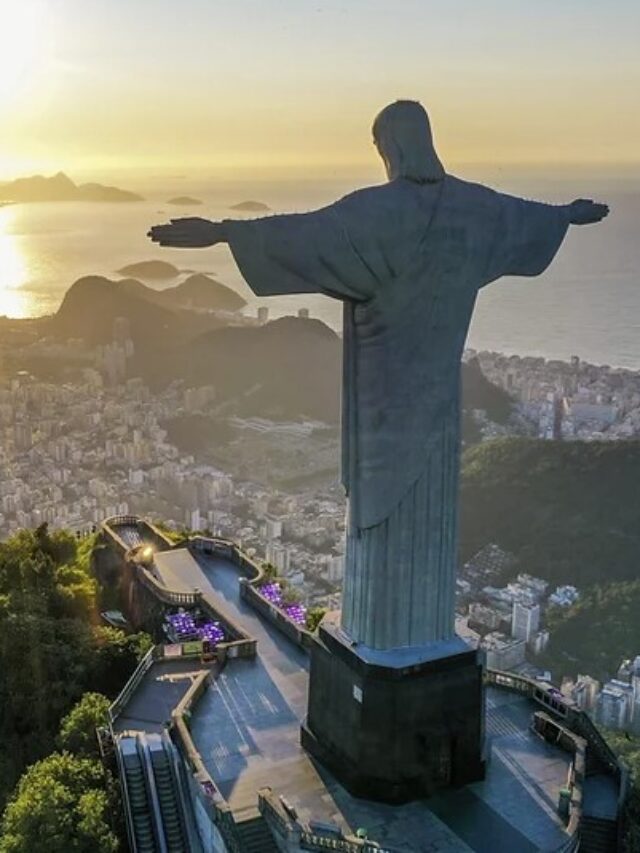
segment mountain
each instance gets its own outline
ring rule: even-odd
[[[120,281],[112,281],[101,276],[86,276],[76,281],[67,291],[59,309],[50,322],[50,331],[59,336],[70,338],[83,338],[93,344],[103,344],[112,340],[115,317],[125,317],[130,320],[134,340],[140,336],[135,334],[138,326],[153,330],[152,335],[166,334],[174,319],[173,312],[146,298],[147,287],[133,279],[124,279]]]
[[[135,349],[134,369],[154,387],[164,386],[173,380],[183,380],[190,385],[209,384],[216,386],[217,398],[228,410],[241,415],[256,415],[282,419],[297,419],[303,416],[334,424],[339,422],[342,344],[338,335],[318,319],[284,317],[261,326],[233,325],[216,315],[188,309],[199,308],[233,311],[242,307],[245,301],[233,291],[211,278],[197,273],[175,287],[156,292],[133,277],[112,281],[101,276],[88,276],[76,281],[68,291],[56,315],[43,323],[41,333],[64,338],[83,338],[94,346],[112,341],[115,318],[128,318]],[[490,419],[498,420],[504,412],[504,397],[483,376],[478,365],[462,366],[464,390],[477,407],[486,408]]]
[[[122,317],[128,319],[135,352],[133,367],[142,376],[158,382],[164,377],[164,364],[172,361],[174,349],[182,346],[202,333],[220,325],[220,321],[213,315],[195,313],[176,306],[159,304],[157,293],[135,279],[113,281],[101,276],[87,276],[76,281],[67,292],[57,313],[43,324],[42,332],[60,338],[82,338],[94,346],[112,341],[115,318]]]
[[[227,327],[208,332],[177,352],[173,367],[174,375],[182,377],[190,384],[213,384],[219,400],[233,401],[233,410],[240,415],[259,415],[276,419],[296,419],[302,416],[334,423],[339,419],[340,400],[341,344],[336,333],[319,320],[294,317],[284,317],[258,327]]]
[[[230,209],[239,211],[252,212],[268,212],[272,209],[267,205],[261,202],[249,200],[230,206]]]
[[[461,487],[461,557],[463,562],[489,542],[495,542],[516,555],[522,570],[557,584],[570,583],[582,588],[595,584],[617,580],[633,580],[639,577],[640,531],[640,501],[637,494],[640,477],[640,441],[608,442],[559,442],[528,439],[499,439],[472,448],[464,454]]]
[[[258,327],[230,327],[216,329],[188,343],[176,356],[167,370],[175,378],[183,378],[190,384],[214,384],[219,400],[228,402],[238,414],[263,416],[275,419],[295,419],[304,416],[333,424],[339,423],[340,411],[342,345],[339,336],[319,320],[294,317],[284,317]],[[501,391],[488,382],[477,366],[464,364],[462,368],[464,387],[473,400],[475,408],[485,408],[491,420],[500,420],[506,411]]]
[[[165,289],[156,293],[156,298],[166,304],[178,305],[188,308],[229,311],[231,312],[240,310],[248,303],[232,289],[204,274],[195,274],[190,276],[177,286]]]
[[[51,177],[35,176],[17,179],[11,182],[0,184],[0,201],[28,202],[45,201],[107,201],[111,202],[134,201],[142,200],[142,197],[134,193],[116,188],[95,183],[77,185],[62,171]]]
[[[474,357],[462,364],[462,397],[465,410],[481,409],[487,412],[490,420],[497,423],[504,424],[508,421],[512,411],[513,401],[508,393],[488,380],[483,373],[478,359]]]

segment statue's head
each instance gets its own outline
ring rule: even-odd
[[[389,181],[400,177],[420,183],[425,183],[440,180],[444,175],[444,170],[434,148],[430,124],[427,113],[419,102],[406,100],[399,100],[387,106],[377,115],[372,128],[374,142],[384,162]]]

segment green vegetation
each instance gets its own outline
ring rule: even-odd
[[[640,853],[640,739],[619,731],[602,731],[605,737],[611,747],[629,768],[631,780],[631,788],[623,817],[625,828],[621,853]]]
[[[541,661],[551,669],[557,681],[564,674],[588,673],[600,679],[612,677],[623,657],[634,657],[640,648],[640,581],[638,577],[640,546],[640,503],[637,484],[640,478],[640,441],[611,442],[559,442],[524,439],[500,439],[470,449],[464,454],[461,490],[461,557],[464,562],[488,542],[495,542],[516,556],[519,569],[548,580],[553,585],[576,584],[583,598],[570,609],[551,612],[548,617],[552,640]]]
[[[99,761],[74,756],[68,753],[55,753],[31,766],[21,779],[16,792],[5,812],[3,823],[3,833],[0,839],[0,853],[31,853],[45,849],[50,853],[116,853],[119,848],[118,838],[109,826],[109,818],[113,805],[105,788],[103,768]]]
[[[282,604],[286,606],[299,603],[301,600],[301,596],[298,590],[282,579],[278,579],[282,590]]]
[[[97,759],[99,754],[96,729],[107,725],[110,702],[103,694],[90,692],[84,694],[80,700],[62,720],[58,740],[58,744],[61,750],[78,754]]]
[[[513,400],[508,393],[492,383],[484,376],[479,361],[474,358],[463,364],[461,372],[462,398],[462,418],[461,422],[462,442],[464,447],[469,447],[480,442],[482,437],[481,431],[472,414],[475,409],[485,411],[490,421],[501,424],[506,424],[512,414]]]
[[[326,608],[318,607],[314,607],[309,609],[306,615],[306,628],[311,632],[315,632],[327,611]]]
[[[179,529],[172,528],[160,521],[154,521],[153,524],[174,546],[186,546],[191,536],[196,534],[200,531],[195,531],[183,526]]]
[[[152,641],[145,635],[125,635],[122,631],[98,626],[99,592],[91,570],[94,536],[79,541],[68,532],[50,533],[45,525],[33,531],[22,531],[0,545],[0,809],[26,767],[33,765],[24,775],[5,813],[0,851],[39,850],[44,836],[49,850],[112,850],[109,832],[103,837],[103,816],[109,813],[106,803],[110,796],[101,765],[95,762],[97,744],[91,734],[94,719],[104,719],[104,704],[116,696]],[[59,809],[59,821],[68,821],[78,829],[75,836],[64,836],[64,825],[50,822]],[[85,698],[72,710],[73,705],[88,691],[98,690],[106,696]],[[57,745],[78,755],[49,755]],[[40,846],[31,843],[38,834]]]
[[[488,542],[496,542],[517,557],[521,569],[546,579],[554,584],[571,583],[581,588],[618,580],[632,580],[637,577],[640,548],[640,504],[637,485],[640,479],[640,442],[559,442],[522,439],[500,439],[471,448],[464,454],[461,495],[461,557],[465,561]]]
[[[168,432],[169,440],[184,452],[199,454],[217,449],[226,444],[234,437],[235,432],[226,419],[199,414],[191,414],[187,415],[179,415],[165,421],[161,424]]]
[[[548,620],[552,638],[540,662],[550,668],[554,673],[575,675],[579,673],[587,673],[600,680],[610,678],[624,658],[634,658],[640,648],[640,620],[636,617],[640,612],[640,580],[592,587],[585,592],[575,605],[563,610],[555,609]]]

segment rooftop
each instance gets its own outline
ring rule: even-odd
[[[257,812],[257,789],[268,786],[294,806],[302,821],[317,820],[334,822],[349,834],[364,826],[372,839],[394,851],[518,851],[553,850],[568,839],[557,809],[559,790],[566,784],[571,755],[539,738],[530,728],[535,703],[518,694],[491,687],[487,689],[487,731],[491,755],[486,780],[461,789],[448,791],[430,799],[401,806],[390,806],[354,798],[327,772],[300,748],[299,725],[306,712],[308,656],[240,598],[238,569],[229,559],[182,550],[156,556],[155,565],[157,578],[175,590],[200,590],[258,642],[258,655],[252,659],[230,660],[222,671],[211,670],[208,689],[194,707],[190,725],[192,738],[212,779],[238,818]],[[186,691],[200,662],[157,663],[150,669],[117,723],[117,728],[156,731]],[[588,778],[585,793],[586,807],[600,814],[615,816],[617,791],[613,779],[604,776]]]

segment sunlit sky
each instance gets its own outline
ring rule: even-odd
[[[137,169],[195,171],[220,174],[336,173],[346,168],[367,170],[376,159],[370,136],[370,122],[380,106],[399,97],[419,98],[431,113],[437,146],[446,163],[600,163],[624,167],[640,160],[640,3],[633,0],[315,0],[0,0],[0,178],[63,169],[71,174]]]

